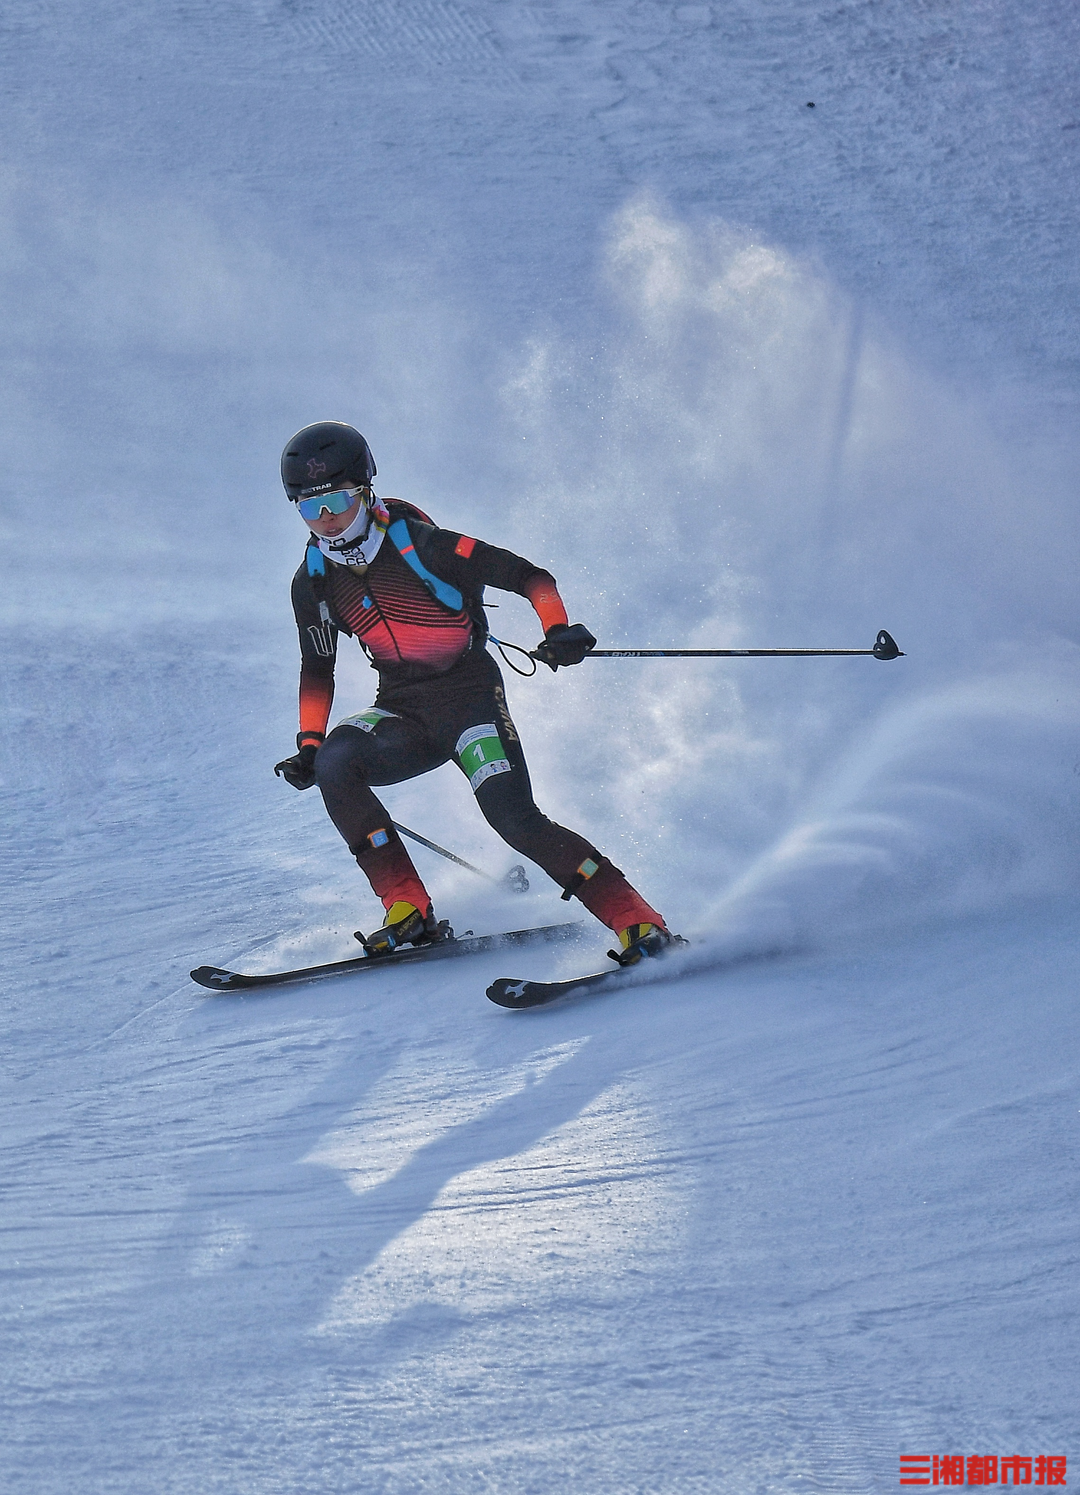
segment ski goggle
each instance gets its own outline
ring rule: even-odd
[[[342,514],[352,507],[358,497],[365,496],[371,491],[365,488],[355,488],[334,491],[296,500],[297,507],[302,518],[306,521],[317,521],[324,510],[335,516]]]

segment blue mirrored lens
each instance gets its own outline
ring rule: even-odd
[[[347,511],[355,501],[359,490],[338,490],[298,500],[298,508],[301,515],[305,520],[317,520],[324,509],[333,515],[338,515]]]

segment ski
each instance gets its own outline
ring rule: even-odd
[[[548,982],[499,978],[487,988],[486,995],[493,1003],[512,1010],[519,1010],[546,1005],[562,997],[587,991],[613,989],[625,985],[641,985],[678,976],[683,968],[681,964],[670,964],[673,951],[671,946],[660,955],[626,967],[614,966],[602,971],[570,979]],[[676,943],[685,946],[688,942],[676,936]]]
[[[613,967],[604,971],[568,980],[548,982],[499,978],[488,987],[486,995],[493,1003],[512,1010],[518,1010],[545,1005],[565,995],[603,986],[612,987],[619,984],[619,978],[627,976],[628,972]]]
[[[201,966],[189,972],[193,981],[214,992],[232,992],[256,988],[314,981],[341,975],[388,969],[402,965],[487,952],[507,945],[518,946],[533,943],[555,942],[575,938],[583,928],[579,921],[494,934],[477,936],[468,931],[462,937],[449,936],[431,944],[409,947],[385,956],[361,956],[314,966],[285,971],[249,975],[212,966]]]

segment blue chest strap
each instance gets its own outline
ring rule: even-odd
[[[461,592],[430,572],[423,564],[417,554],[406,523],[403,519],[398,519],[388,527],[387,532],[403,559],[437,600],[452,611],[459,612],[464,609],[464,600]]]
[[[309,542],[305,555],[307,572],[312,581],[312,585],[319,611],[320,623],[307,629],[319,654],[328,657],[333,657],[335,649],[332,618],[326,598],[327,584],[325,557],[316,543]]]

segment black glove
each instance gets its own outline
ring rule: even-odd
[[[582,623],[571,625],[556,625],[546,630],[545,639],[534,652],[535,657],[555,671],[560,666],[570,666],[581,662],[589,651],[596,646],[597,640]]]
[[[308,743],[293,756],[276,764],[274,769],[275,775],[282,777],[297,790],[304,790],[313,786],[316,782],[314,763],[319,746]]]

